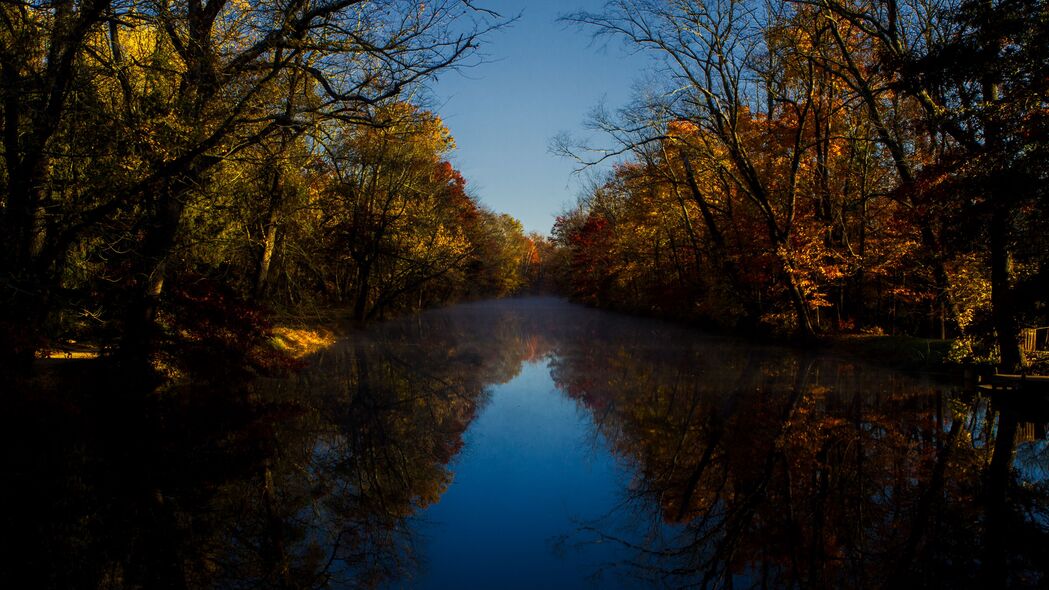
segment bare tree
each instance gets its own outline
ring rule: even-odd
[[[569,16],[565,20],[594,29],[600,35],[622,38],[637,48],[655,52],[663,63],[670,90],[660,98],[661,122],[681,121],[693,124],[698,131],[690,140],[678,139],[689,156],[700,160],[757,210],[765,226],[765,237],[778,262],[781,279],[793,307],[798,334],[808,337],[815,332],[808,299],[792,260],[791,243],[799,194],[800,166],[810,146],[806,133],[812,116],[814,67],[790,75],[776,64],[777,53],[791,48],[766,35],[769,24],[786,17],[782,8],[768,3],[719,0],[704,2],[685,1],[668,3],[645,0],[618,0],[608,3],[602,14],[580,13]],[[789,158],[785,165],[778,167],[754,153],[755,142],[782,142]],[[790,120],[785,141],[776,119]],[[700,187],[689,185],[695,198]]]

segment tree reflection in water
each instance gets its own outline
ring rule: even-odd
[[[618,565],[654,587],[838,587],[861,588],[900,587],[1038,586],[1045,583],[1049,552],[1045,428],[1045,410],[1015,407],[945,390],[943,386],[857,363],[723,341],[706,341],[672,328],[653,330],[650,323],[599,321],[559,342],[552,372],[559,387],[591,411],[616,455],[634,467],[633,498],[636,508],[656,507],[649,531],[624,532],[599,521],[587,527],[589,532],[636,546],[638,538],[661,539],[639,547],[634,562]],[[1040,431],[1040,440],[1022,443],[1020,469],[1011,469],[1019,423],[1031,419],[1020,430]]]
[[[514,378],[524,361],[548,358],[554,382],[593,417],[594,426],[635,476],[621,484],[632,508],[649,521],[612,516],[576,531],[577,541],[617,539],[635,548],[632,562],[608,566],[637,577],[640,587],[759,587],[1036,586],[1045,583],[1049,552],[1044,408],[1009,406],[862,364],[707,337],[655,321],[626,318],[541,299],[462,306],[388,324],[348,339],[315,357],[312,368],[293,381],[258,381],[230,386],[198,385],[141,395],[72,363],[52,377],[52,386],[9,392],[2,415],[4,531],[0,577],[41,588],[281,588],[409,586],[416,559],[412,516],[442,497],[468,425],[487,400],[488,387]]]
[[[486,398],[486,386],[513,378],[523,361],[543,347],[534,334],[519,329],[510,315],[497,325],[478,325],[439,313],[420,321],[392,322],[368,334],[358,334],[317,356],[311,369],[293,381],[261,381],[221,386],[200,384],[148,394],[129,392],[118,379],[70,363],[52,384],[14,392],[0,421],[4,439],[4,542],[0,579],[31,581],[30,588],[258,588],[377,587],[409,573],[413,558],[410,516],[438,499],[453,476],[448,465],[462,445],[462,434]]]

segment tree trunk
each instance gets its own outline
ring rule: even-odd
[[[772,246],[782,270],[789,297],[795,312],[796,320],[796,335],[801,338],[807,340],[815,336],[816,331],[811,319],[810,311],[803,292],[790,263],[784,253],[787,247],[787,239],[780,235],[773,235]],[[770,227],[770,234],[774,231]]]
[[[254,287],[255,298],[262,298],[268,285],[270,270],[277,243],[279,219],[279,209],[282,201],[280,177],[280,171],[275,171],[271,189],[271,196],[269,212],[266,219],[265,234],[260,255],[258,270]]]
[[[986,523],[983,542],[985,555],[982,575],[987,588],[1005,588],[1008,584],[1008,558],[1009,522],[1008,491],[1013,460],[1015,452],[1018,421],[1017,413],[1011,409],[1001,409],[999,415],[992,457],[986,473],[986,486],[983,500],[986,505]]]
[[[5,100],[5,161],[8,177],[6,200],[3,204],[0,222],[0,247],[0,288],[3,294],[0,304],[4,309],[0,312],[0,368],[5,374],[26,376],[31,372],[33,361],[44,337],[42,328],[47,318],[50,301],[48,285],[55,279],[47,277],[47,264],[40,259],[46,237],[44,223],[43,192],[48,174],[48,158],[37,149],[24,150],[18,134],[17,117],[20,110],[13,100]],[[10,78],[5,71],[4,80]]]
[[[370,263],[359,264],[357,291],[355,298],[354,309],[354,314],[353,316],[356,321],[363,321],[367,318],[368,312],[368,301],[370,289]]]
[[[990,227],[991,289],[992,317],[1000,352],[999,368],[1002,372],[1013,373],[1024,368],[1024,359],[1020,344],[1020,332],[1015,313],[1011,286],[1012,262],[1008,249],[1009,210],[1001,203],[996,201],[992,203],[993,209]]]
[[[255,287],[255,296],[260,299],[265,293],[270,272],[273,256],[276,249],[278,230],[282,208],[286,195],[284,183],[285,178],[282,157],[298,133],[284,127],[281,131],[277,159],[274,163],[273,175],[270,190],[270,198],[269,209],[266,222],[265,235]],[[290,118],[294,111],[297,86],[298,70],[293,70],[293,74],[288,87],[288,93],[284,110],[284,116]]]
[[[1010,177],[999,174],[990,176],[988,197],[991,205],[990,236],[991,291],[992,317],[1000,352],[999,367],[1001,371],[1011,373],[1022,370],[1025,366],[1023,353],[1020,346],[1020,332],[1017,320],[1012,285],[1012,263],[1010,251],[1010,218],[1013,188],[1009,186]],[[1002,126],[992,115],[986,115],[983,122],[986,150],[991,154],[1000,154],[1004,151]],[[1001,83],[995,72],[987,67],[981,83],[984,104],[996,105],[1001,99]],[[1005,41],[988,26],[982,48],[990,65],[996,58]],[[995,10],[992,0],[984,0],[983,6],[989,16]]]
[[[125,317],[124,333],[119,350],[119,356],[133,377],[153,377],[152,363],[159,335],[156,318],[159,308],[170,255],[175,243],[185,204],[187,189],[179,189],[167,184],[160,189],[151,222],[145,228],[142,248],[134,278],[136,282]]]
[[[815,329],[812,323],[809,309],[802,292],[792,272],[789,270],[785,270],[787,286],[791,301],[795,310],[797,325],[797,335],[804,339],[811,339],[815,334]]]
[[[255,288],[255,294],[256,298],[262,298],[268,285],[270,269],[277,242],[277,224],[275,216],[271,216],[270,220],[267,224],[266,234],[264,240],[263,246]]]
[[[0,286],[4,294],[0,302],[3,308],[0,314],[0,369],[12,375],[27,375],[31,372],[33,361],[44,337],[42,329],[48,314],[49,294],[46,285],[49,281],[40,265],[39,254],[43,238],[42,215],[38,191],[42,178],[25,169],[11,175],[3,222],[3,250],[0,271]]]

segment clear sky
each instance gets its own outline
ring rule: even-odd
[[[603,100],[614,110],[628,102],[633,84],[648,62],[642,56],[630,55],[619,42],[592,41],[591,33],[556,21],[560,15],[581,10],[600,11],[604,0],[478,0],[475,5],[494,10],[505,16],[522,15],[510,28],[492,34],[482,48],[488,61],[478,67],[443,74],[432,86],[434,109],[442,117],[455,138],[458,148],[452,161],[467,179],[473,193],[492,210],[508,213],[521,220],[527,230],[548,234],[557,213],[567,204],[574,204],[584,177],[572,174],[575,163],[548,152],[550,140],[561,132],[585,136],[583,125],[589,111]]]

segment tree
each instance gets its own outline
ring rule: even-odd
[[[784,67],[774,62],[777,55],[792,53],[795,39],[772,36],[767,26],[786,18],[769,5],[740,2],[681,2],[669,6],[647,1],[610,1],[604,14],[580,13],[569,20],[595,28],[601,34],[620,36],[640,48],[651,49],[662,57],[669,78],[678,90],[659,99],[664,121],[685,121],[700,131],[698,145],[688,146],[712,168],[727,187],[745,199],[763,224],[765,247],[777,263],[775,269],[793,307],[795,328],[801,336],[810,336],[816,331],[810,314],[815,292],[810,292],[801,272],[795,224],[806,172],[804,165],[811,150],[811,129],[815,106],[815,68],[804,60],[791,62],[796,68]],[[764,144],[777,147],[771,154],[759,150]]]
[[[102,25],[112,4],[107,0],[94,0],[82,3],[66,0],[47,5],[5,3],[2,7],[3,28],[0,32],[0,106],[3,110],[4,164],[0,222],[3,255],[0,259],[0,281],[3,285],[4,298],[0,303],[0,354],[5,372],[26,370],[39,343],[33,328],[44,321],[54,285],[47,277],[56,275],[57,254],[48,247],[46,215],[50,203],[49,179],[54,150],[52,144],[68,120],[72,94],[82,80],[78,62],[89,34]]]
[[[4,5],[3,47],[1,48],[5,147],[3,215],[5,250],[0,276],[6,285],[0,356],[25,369],[42,334],[38,328],[56,305],[52,293],[59,287],[64,258],[71,248],[91,238],[112,240],[115,231],[123,232],[127,286],[121,352],[130,365],[145,366],[157,332],[155,320],[187,208],[213,182],[217,165],[249,149],[275,139],[278,153],[306,130],[324,120],[366,123],[376,108],[437,72],[464,63],[489,25],[486,14],[466,2],[448,0],[424,5],[400,0],[294,0],[277,8],[272,3],[236,3],[227,0],[139,3],[56,1],[53,5]],[[56,171],[107,166],[97,185],[66,190]],[[264,269],[278,215],[267,221],[260,255],[257,290],[269,279]],[[92,122],[91,136],[106,139],[83,153],[65,150],[76,143],[79,124]],[[467,15],[485,16],[464,28],[460,24]],[[281,185],[275,172],[270,185]]]
[[[1018,247],[1017,230],[1024,226],[1025,213],[1043,198],[1044,170],[1031,167],[1031,155],[1045,152],[1044,101],[1036,97],[1045,95],[1045,44],[1040,41],[1047,29],[1044,3],[1036,1],[962,1],[927,10],[891,3],[878,10],[866,5],[826,1],[818,3],[829,13],[854,25],[880,57],[880,68],[891,73],[893,86],[918,104],[924,125],[944,140],[938,167],[929,167],[930,176],[953,187],[964,187],[955,195],[966,195],[976,207],[959,198],[953,206],[983,219],[982,230],[987,239],[993,323],[1002,367],[1008,371],[1023,368],[1025,361],[1019,343],[1017,284],[1014,255]]]
[[[703,315],[744,318],[743,323],[790,327],[802,335],[861,327],[928,335],[977,337],[984,331],[973,310],[982,299],[960,283],[976,275],[990,284],[990,316],[1004,368],[1012,370],[1024,365],[1017,338],[1019,321],[1040,322],[1045,316],[1037,286],[1046,284],[1044,257],[1033,252],[1043,241],[1044,168],[1034,163],[1045,151],[1045,45],[1036,42],[1046,28],[1042,3],[1020,0],[999,3],[953,2],[939,5],[801,0],[777,3],[704,1],[667,3],[626,0],[607,2],[605,12],[572,14],[567,20],[654,54],[660,71],[630,105],[613,115],[599,108],[590,124],[617,144],[588,159],[579,148],[560,146],[586,166],[630,154],[634,171],[591,192],[577,214],[580,229],[600,213],[617,239],[609,243],[611,260],[639,255],[637,238],[647,236],[652,257],[669,250],[680,283]],[[668,297],[634,291],[635,308],[650,309]],[[615,194],[616,214],[599,202]],[[687,305],[677,305],[675,314],[693,316]],[[987,266],[974,275],[972,265],[985,258]],[[612,294],[595,298],[620,305]]]

